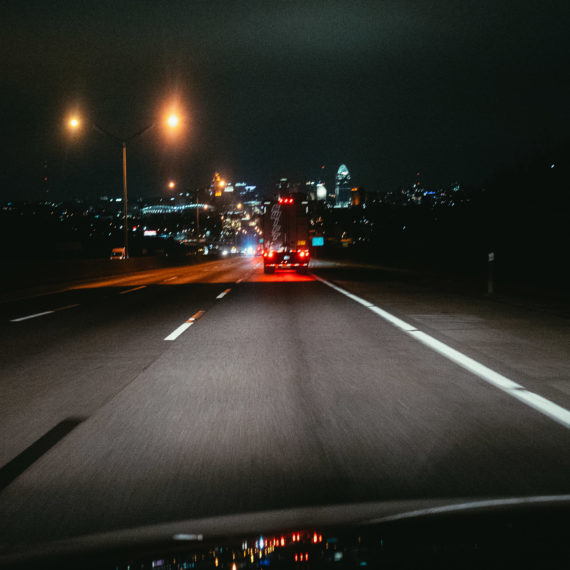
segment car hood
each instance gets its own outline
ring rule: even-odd
[[[164,565],[164,561],[180,552],[192,557],[199,553],[232,552],[235,560],[236,553],[248,563],[260,567],[260,556],[266,554],[260,539],[265,536],[265,547],[269,548],[277,542],[277,547],[290,552],[318,548],[328,550],[333,534],[337,550],[340,536],[348,544],[356,535],[360,544],[361,535],[399,535],[399,542],[415,544],[418,530],[426,537],[437,528],[453,542],[451,529],[461,529],[475,540],[482,541],[482,533],[490,536],[509,528],[530,524],[558,545],[559,531],[565,529],[570,511],[570,495],[544,495],[545,496],[428,499],[377,502],[310,507],[248,513],[184,520],[90,535],[40,544],[3,545],[0,551],[0,567],[64,567],[77,565],[99,567],[120,567],[119,561],[146,559]],[[228,567],[228,560],[216,561],[215,567]],[[130,563],[124,567],[138,567]]]

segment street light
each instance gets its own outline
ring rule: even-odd
[[[179,118],[177,115],[173,114],[171,114],[168,118],[167,120],[168,126],[172,128],[176,128],[178,126],[179,122]]]
[[[170,189],[174,189],[176,185],[174,181],[170,181],[168,185],[168,186]]]
[[[91,122],[92,127],[100,133],[110,138],[122,146],[123,193],[123,217],[124,239],[124,248],[125,250],[124,259],[128,259],[128,209],[127,186],[127,162],[126,153],[127,143],[140,136],[157,124],[157,120],[142,129],[127,137],[120,137],[115,135],[104,129],[95,123]],[[180,122],[179,116],[173,113],[169,115],[166,121],[167,126],[171,129],[177,128]],[[69,127],[73,130],[77,130],[81,123],[80,119],[74,116],[69,121]],[[174,184],[172,181],[170,184]]]

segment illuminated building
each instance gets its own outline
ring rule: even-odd
[[[345,164],[341,164],[337,172],[335,188],[335,207],[345,208],[351,206],[351,195],[352,187],[350,174]]]

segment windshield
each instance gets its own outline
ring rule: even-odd
[[[569,11],[565,2],[208,1],[186,2],[7,2],[2,7],[0,223],[3,275],[0,296],[0,550],[89,535],[218,516],[361,503],[415,505],[569,495],[570,489],[570,388],[567,261],[570,151]]]

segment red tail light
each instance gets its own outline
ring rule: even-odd
[[[268,254],[269,259],[270,258],[273,258],[274,254],[273,250],[272,252],[271,250]]]

